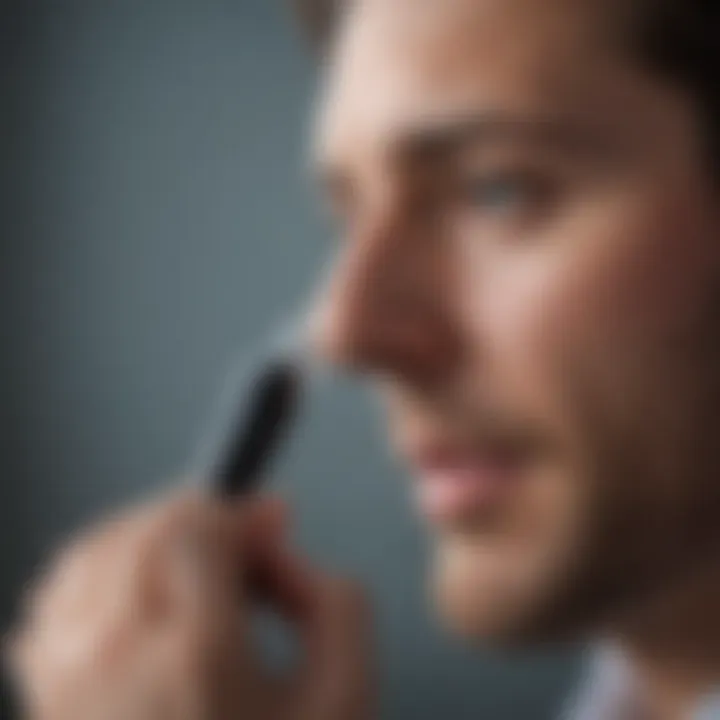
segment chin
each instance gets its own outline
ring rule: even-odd
[[[443,626],[456,636],[473,644],[477,643],[503,650],[530,649],[575,639],[583,630],[570,618],[577,618],[577,613],[567,613],[567,593],[559,591],[569,585],[557,581],[563,565],[557,557],[553,563],[552,553],[546,553],[544,559],[539,552],[513,553],[473,539],[457,537],[440,541],[437,545],[431,574],[430,593],[433,605]]]

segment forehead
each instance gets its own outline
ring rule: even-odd
[[[607,13],[598,12],[598,0],[356,0],[345,12],[333,50],[317,125],[317,149],[321,157],[336,157],[354,151],[380,150],[409,128],[427,121],[442,120],[447,115],[482,112],[534,115],[556,112],[571,104],[593,103],[588,89],[608,53],[600,26]]]

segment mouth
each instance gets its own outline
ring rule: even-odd
[[[475,521],[497,509],[522,482],[533,456],[531,444],[517,440],[501,439],[488,440],[473,446],[462,445],[445,440],[437,439],[417,446],[409,455],[415,478],[415,499],[420,512],[433,524],[442,526]]]

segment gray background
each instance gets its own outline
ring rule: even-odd
[[[0,614],[5,628],[22,585],[52,545],[99,512],[172,483],[193,446],[224,372],[239,348],[251,347],[303,300],[332,246],[305,177],[304,145],[314,84],[313,69],[282,5],[268,0],[61,0],[37,2],[2,3],[0,50],[2,65],[0,108],[0,322],[2,345],[0,356]],[[434,627],[423,598],[423,538],[407,510],[403,477],[385,452],[379,415],[363,389],[337,380],[314,398],[303,426],[276,473],[276,482],[295,499],[297,541],[320,561],[360,576],[372,592],[378,613],[382,714],[383,718],[549,718],[576,674],[569,657],[500,658],[454,644]]]

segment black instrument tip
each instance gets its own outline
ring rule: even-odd
[[[269,462],[274,455],[296,414],[302,383],[302,372],[300,367],[290,359],[275,359],[267,362],[252,379],[252,385],[249,390],[250,397],[241,399],[246,405],[240,409],[240,416],[234,419],[227,441],[222,449],[209,476],[215,492],[222,496],[235,496],[248,494],[257,489]]]

